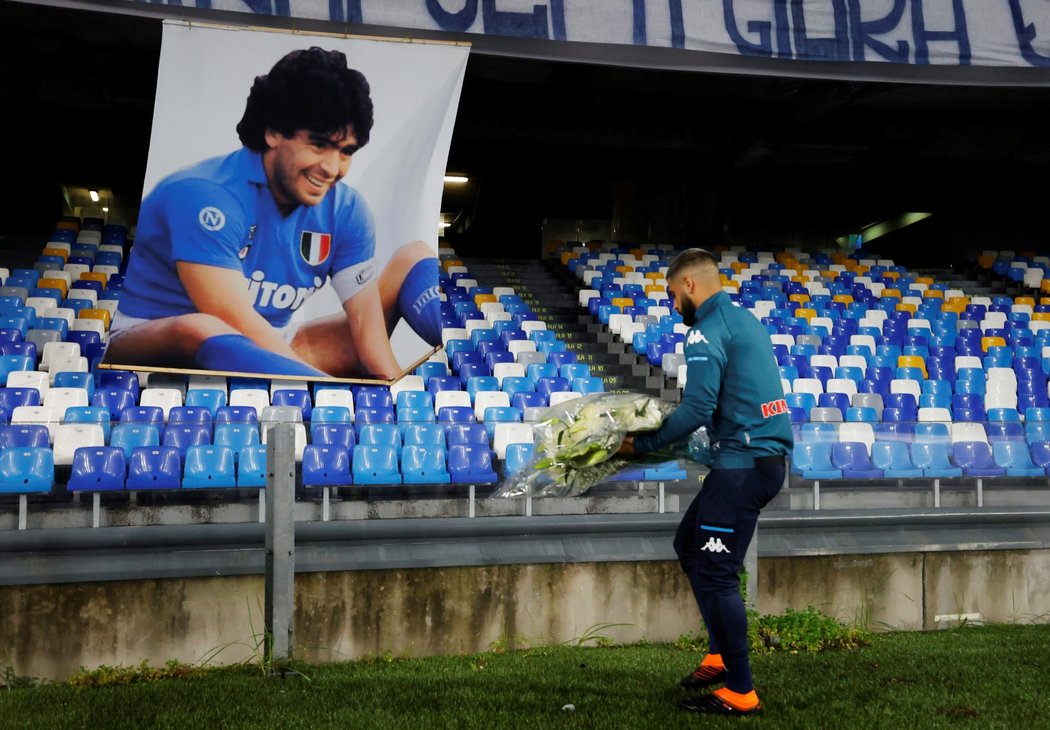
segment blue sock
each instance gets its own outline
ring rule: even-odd
[[[241,334],[228,334],[209,337],[200,347],[195,358],[197,365],[205,369],[280,375],[297,375],[326,378],[326,374],[307,365],[260,347]]]
[[[709,627],[717,636],[722,658],[727,670],[726,687],[735,692],[744,694],[754,689],[748,653],[747,621],[746,610],[738,589],[705,595],[705,603],[708,614],[705,618],[709,621]]]
[[[430,345],[441,344],[441,327],[439,285],[439,263],[437,258],[424,258],[415,264],[406,276],[398,296],[398,305],[401,315],[418,335]]]

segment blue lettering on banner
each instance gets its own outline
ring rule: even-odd
[[[429,0],[395,3],[382,0],[138,0],[149,4],[194,5],[199,9],[309,18],[323,17],[340,24],[375,24],[401,28],[563,41],[660,46],[734,55],[795,60],[907,64],[1025,66],[1050,69],[1050,17],[1041,1],[1027,8],[1021,0],[991,3],[986,0],[883,0],[875,11],[865,0],[646,0],[633,0],[619,13],[609,13],[604,0],[535,0],[529,4],[520,0],[512,11],[512,0]],[[982,21],[971,27],[966,10],[980,7]]]
[[[1033,42],[1038,34],[1034,24],[1026,23],[1023,10],[1020,4],[1020,0],[1009,0],[1009,6],[1020,51],[1024,60],[1033,66],[1045,68],[1050,66],[1050,57],[1038,53],[1033,46]]]
[[[969,65],[971,59],[970,46],[965,13],[962,4],[962,0],[952,0],[952,12],[955,26],[954,30],[927,31],[925,25],[925,18],[923,10],[923,0],[911,0],[912,4],[913,31],[915,42],[915,64],[929,64],[929,58],[928,41],[953,41],[959,44],[959,65]]]
[[[882,18],[866,21],[861,20],[861,0],[850,0],[850,13],[852,21],[853,60],[864,61],[866,48],[869,48],[885,60],[897,63],[907,63],[909,58],[909,44],[905,41],[897,41],[896,49],[874,39],[874,36],[885,34],[897,28],[903,16],[907,0],[893,0],[893,6],[888,14]]]

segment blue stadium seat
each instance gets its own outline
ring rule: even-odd
[[[355,409],[368,408],[394,408],[394,400],[389,390],[385,388],[371,387],[363,387],[355,395]]]
[[[341,446],[333,445],[310,444],[305,447],[302,462],[302,478],[304,486],[337,486],[348,485],[352,483],[351,468],[349,451]]]
[[[500,382],[494,376],[476,376],[468,379],[466,390],[470,394],[472,402],[477,392],[482,391],[500,391]]]
[[[356,445],[353,450],[352,469],[353,480],[355,484],[400,484],[402,480],[398,465],[398,459],[396,451],[392,447],[384,446],[378,446]]]
[[[405,390],[397,394],[396,407],[399,415],[402,408],[414,408],[418,409],[423,408],[433,410],[433,397],[428,391],[409,391]]]
[[[399,455],[402,447],[400,431],[396,424],[369,424],[358,427],[358,438],[357,443],[361,445],[367,445],[388,446],[393,448]]]
[[[93,394],[95,389],[94,378],[92,374],[87,372],[69,372],[65,371],[56,373],[54,378],[53,387],[60,388],[82,388],[87,390],[89,400]]]
[[[246,488],[265,487],[267,474],[266,461],[266,445],[259,444],[243,447],[240,451],[237,458],[237,476],[236,480],[237,486]]]
[[[841,470],[834,467],[831,462],[831,450],[832,442],[796,442],[794,446],[791,463],[792,471],[799,474],[802,478],[816,480],[841,478],[842,474]]]
[[[989,443],[993,443],[1001,441],[1024,441],[1025,435],[1024,428],[1020,422],[1010,421],[994,421],[990,419],[986,426]]]
[[[528,465],[533,457],[535,448],[534,444],[528,443],[513,443],[507,445],[506,457],[504,461],[504,475],[512,474]]]
[[[911,460],[907,443],[900,441],[877,441],[873,444],[871,458],[873,466],[882,470],[886,477],[902,479],[909,478],[922,478],[924,474],[923,470],[914,466]]]
[[[950,445],[946,440],[939,442],[918,442],[910,444],[910,450],[913,464],[923,470],[923,475],[927,478],[952,478],[961,477],[963,473],[962,469],[952,464],[949,457]]]
[[[1007,476],[1014,477],[1041,477],[1046,475],[1045,469],[1033,463],[1028,446],[1022,439],[1014,441],[999,441],[992,444],[993,459],[997,465],[1006,469]]]
[[[483,424],[469,423],[456,423],[448,426],[446,432],[446,439],[449,446],[457,444],[474,444],[483,445],[487,448],[489,444],[488,434]]]
[[[834,467],[842,470],[842,477],[852,479],[868,479],[879,478],[883,476],[882,470],[873,467],[865,444],[857,442],[838,442],[832,444],[831,461]]]
[[[405,427],[403,433],[403,440],[404,446],[439,446],[444,449],[446,441],[446,427],[435,423],[425,423],[423,424],[410,424]]]
[[[498,477],[492,466],[492,455],[487,444],[483,445],[471,443],[457,443],[450,445],[448,455],[448,468],[451,482],[459,484],[485,484],[497,482]]]
[[[436,417],[432,407],[427,407],[423,408],[403,408],[398,411],[398,426],[400,428],[409,423],[419,423],[436,422]]]
[[[807,443],[822,442],[834,442],[838,441],[838,430],[835,423],[829,422],[821,422],[817,423],[811,422],[802,425],[802,440]]]
[[[159,428],[148,423],[118,423],[111,428],[110,445],[124,450],[126,461],[130,461],[133,449],[140,447],[155,447],[160,445]]]
[[[235,451],[227,446],[193,445],[186,449],[182,488],[236,488]]]
[[[128,474],[126,485],[127,490],[172,489],[181,487],[181,460],[178,448],[167,446],[137,446],[132,448],[128,462]]]
[[[64,415],[63,422],[68,423],[78,423],[97,424],[102,427],[105,440],[108,442],[110,437],[111,425],[110,414],[108,409],[98,407],[84,406],[75,406],[67,408]]]
[[[338,445],[349,450],[356,446],[356,432],[354,426],[348,423],[319,423],[313,422],[311,429],[311,441],[316,444]]]
[[[39,424],[17,424],[0,426],[0,448],[35,448],[40,447],[45,448],[49,446],[49,434],[47,426]]]
[[[572,391],[587,395],[595,393],[600,393],[604,392],[604,383],[602,379],[598,377],[579,377],[572,380]]]
[[[314,406],[311,412],[310,422],[315,425],[329,423],[352,423],[353,419],[350,409],[346,406]]]
[[[205,445],[211,445],[211,426],[197,423],[178,423],[168,425],[164,430],[162,438],[162,445],[166,447],[172,447],[176,448],[181,458],[185,458],[188,448],[192,446]]]
[[[288,406],[297,408],[301,411],[303,421],[308,421],[311,416],[312,403],[310,392],[304,389],[282,389],[274,391],[271,397],[271,406]]]
[[[445,483],[450,483],[450,476],[447,470],[445,460],[445,449],[441,446],[405,445],[402,454],[402,475],[404,484]]]
[[[510,376],[503,378],[501,389],[511,396],[512,402],[514,397],[517,393],[534,393],[534,381],[527,377]]]
[[[355,410],[355,425],[359,431],[363,426],[371,424],[396,424],[396,416],[392,407],[377,407],[373,408],[367,407]]]
[[[195,388],[187,390],[185,398],[185,406],[191,406],[208,408],[214,419],[219,408],[226,406],[227,402],[227,395],[225,391],[220,389]]]
[[[236,424],[225,423],[214,425],[213,445],[231,448],[236,456],[244,447],[261,444],[260,435],[257,427],[253,424]]]
[[[34,388],[12,388],[0,387],[0,409],[6,413],[11,414],[16,407],[23,406],[37,406],[41,405],[41,400],[39,391]]]
[[[164,425],[164,413],[162,408],[158,406],[135,406],[123,410],[120,415],[120,422],[125,423],[142,423],[154,425],[160,430]]]
[[[168,424],[205,424],[210,427],[212,420],[212,414],[211,410],[205,407],[197,406],[177,406],[170,408],[168,414]]]
[[[988,444],[983,442],[972,441],[974,442],[957,442],[952,445],[953,449],[954,462],[963,469],[967,476],[980,477],[995,477],[1004,476],[1008,473],[1005,468],[998,466],[995,462]]]
[[[20,494],[44,492],[50,491],[54,483],[54,463],[52,449],[45,447],[16,447],[0,449],[0,493],[11,493]]]
[[[79,447],[74,453],[70,478],[67,484],[67,489],[72,492],[83,491],[97,492],[106,491],[119,491],[124,489],[126,474],[126,468],[124,451],[118,447],[103,446],[99,447]]]
[[[94,392],[91,401],[92,406],[107,408],[112,421],[120,420],[122,411],[135,407],[137,398],[133,390],[101,387]]]
[[[439,392],[446,390],[463,390],[463,382],[458,377],[452,376],[436,376],[430,378],[427,384],[427,389],[432,396]]]
[[[469,407],[443,407],[439,410],[438,417],[438,422],[451,424],[458,423],[472,423],[476,421],[474,409]]]
[[[139,380],[137,374],[128,371],[110,370],[100,370],[97,374],[97,387],[101,389],[119,389],[132,391],[135,395],[136,402],[139,396],[140,388]]]

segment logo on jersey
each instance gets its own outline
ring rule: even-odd
[[[763,418],[768,418],[789,412],[785,399],[780,399],[761,404],[761,410]]]
[[[223,212],[217,208],[212,206],[208,206],[201,209],[198,215],[199,224],[206,230],[214,232],[222,229],[225,225],[226,220]]]
[[[359,286],[363,286],[374,278],[375,272],[375,265],[373,261],[370,264],[362,268],[356,275],[356,281]]]
[[[310,265],[315,266],[324,262],[329,256],[331,252],[331,235],[327,233],[323,233],[304,231],[301,237],[300,248],[300,252],[304,261]]]
[[[722,542],[720,538],[710,537],[705,545],[701,549],[701,551],[709,551],[715,553],[730,553],[730,551]]]
[[[687,346],[699,343],[709,344],[709,342],[699,329],[692,328],[689,332],[686,341]]]

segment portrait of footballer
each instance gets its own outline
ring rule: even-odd
[[[382,267],[377,266],[375,221],[363,194],[342,182],[358,152],[367,145],[373,125],[373,105],[367,78],[349,66],[343,52],[312,47],[287,53],[264,75],[255,78],[236,131],[243,147],[223,156],[205,160],[164,177],[143,200],[122,297],[112,324],[103,363],[318,377],[396,378],[402,372],[389,337],[402,318],[429,345],[441,344],[437,260],[434,249],[421,240],[400,242]],[[343,310],[306,321],[291,321],[296,311],[328,281],[337,295]]]

